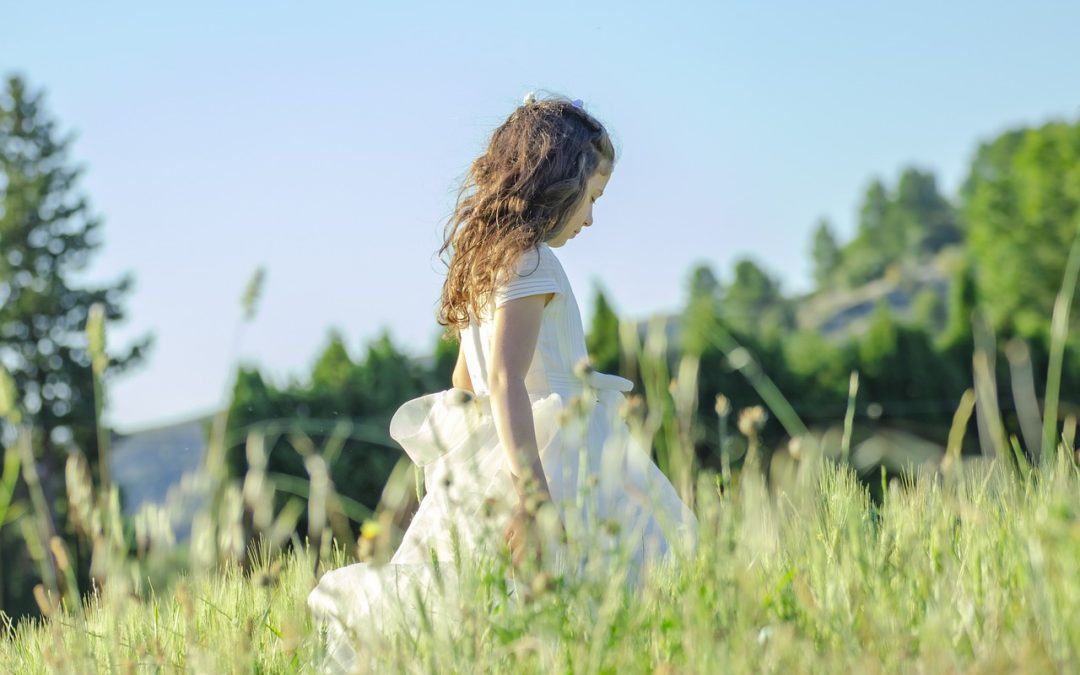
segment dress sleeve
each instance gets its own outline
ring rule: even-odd
[[[494,303],[496,308],[511,300],[532,295],[561,292],[558,273],[558,263],[550,252],[542,247],[538,249],[529,249],[520,256],[511,273],[509,280],[497,286],[494,293]]]

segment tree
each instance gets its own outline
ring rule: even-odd
[[[120,303],[134,284],[130,273],[105,286],[77,287],[71,274],[84,269],[101,242],[96,236],[102,221],[91,213],[88,200],[75,189],[83,168],[68,166],[66,156],[71,137],[60,138],[43,105],[43,94],[31,94],[20,77],[10,77],[0,100],[0,345],[3,361],[14,377],[23,407],[42,434],[41,459],[55,470],[65,460],[67,446],[73,443],[82,449],[93,467],[97,454],[92,382],[84,332],[89,306],[102,302],[107,320],[118,321],[125,317]],[[110,375],[116,375],[141,361],[152,340],[144,336],[121,355],[110,357]]]
[[[354,370],[355,365],[348,353],[341,331],[332,328],[329,337],[329,343],[317,360],[313,368],[311,378],[313,386],[317,388],[321,387],[341,389],[347,389],[348,381]]]
[[[823,218],[819,222],[812,239],[811,253],[813,264],[813,275],[818,288],[824,288],[828,285],[840,262],[840,249],[832,232],[828,221]]]
[[[931,335],[937,335],[944,327],[947,320],[946,306],[939,292],[933,288],[927,287],[919,291],[912,300],[912,309],[913,323]]]
[[[879,377],[890,374],[888,369],[898,349],[898,335],[899,327],[895,321],[890,307],[886,301],[879,301],[876,306],[866,333],[862,335],[858,343],[858,354],[863,373],[871,377]]]
[[[400,351],[386,331],[367,344],[363,360],[353,360],[339,331],[331,329],[327,345],[316,358],[307,382],[302,378],[281,389],[266,381],[257,368],[240,368],[236,377],[228,418],[226,463],[233,477],[242,478],[249,468],[245,447],[247,433],[262,428],[268,436],[266,469],[277,483],[275,511],[295,496],[304,496],[309,473],[295,442],[294,432],[302,432],[301,438],[309,439],[317,451],[326,450],[330,481],[347,506],[355,530],[363,514],[376,507],[387,479],[402,453],[387,433],[392,414],[405,401],[429,392],[426,387],[439,380],[442,389],[449,388],[449,375],[445,371],[447,359],[439,356],[429,368]],[[296,527],[306,533],[307,516],[301,516]]]
[[[705,263],[700,263],[691,270],[689,285],[689,295],[691,299],[698,297],[704,297],[717,298],[722,290],[721,284],[710,266]]]
[[[963,238],[954,207],[938,191],[936,179],[932,173],[909,167],[901,175],[894,191],[890,191],[880,180],[873,180],[867,188],[859,212],[859,223],[856,236],[842,252],[843,279],[850,285],[858,285],[881,277],[891,265],[909,260],[921,260],[936,253],[946,246],[961,242]]]
[[[76,189],[83,168],[69,165],[67,157],[71,136],[61,137],[43,102],[43,94],[30,92],[21,77],[9,77],[0,93],[0,358],[15,382],[19,405],[34,430],[35,452],[42,484],[61,533],[65,531],[66,502],[59,494],[64,462],[71,447],[81,448],[94,474],[100,473],[93,383],[85,331],[90,306],[101,302],[106,320],[117,321],[125,318],[121,303],[134,282],[128,273],[115,282],[100,286],[79,286],[72,275],[84,269],[101,242],[98,237],[102,220],[91,213],[87,198]],[[109,377],[117,375],[140,362],[153,341],[147,335],[119,354],[109,356]],[[9,440],[13,430],[5,428],[4,434]]]
[[[959,227],[953,206],[939,193],[934,173],[908,167],[901,175],[892,206],[892,219],[897,230],[903,233],[906,252],[918,256],[935,253],[948,245],[962,242],[962,233]]]
[[[782,294],[779,283],[750,259],[742,259],[736,262],[734,279],[723,294],[722,309],[722,318],[734,329],[744,335],[774,335],[794,327],[794,312]]]
[[[601,289],[597,288],[594,301],[594,310],[589,333],[587,337],[587,348],[594,368],[602,372],[614,373],[618,371],[620,356],[619,329],[619,320],[609,304],[605,295]]]
[[[963,211],[974,268],[975,286],[996,331],[1004,338],[1013,335],[1044,340],[1048,335],[1054,302],[1061,286],[1068,254],[1080,222],[1080,123],[1053,122],[1044,126],[1007,132],[979,148],[963,190]],[[1074,311],[1072,331],[1080,327]]]
[[[711,268],[704,262],[692,268],[689,280],[687,301],[681,317],[680,336],[680,347],[683,352],[695,356],[700,356],[710,348],[720,313],[720,297],[721,287]]]

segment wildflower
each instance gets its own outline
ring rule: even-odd
[[[793,460],[798,461],[801,459],[802,449],[802,439],[797,437],[790,439],[788,446],[788,450],[789,454]]]
[[[714,406],[716,414],[721,417],[725,417],[729,415],[731,410],[730,400],[722,394],[718,394],[716,397]]]
[[[367,540],[373,540],[378,536],[381,531],[381,524],[377,521],[368,519],[364,521],[361,527],[361,538]]]
[[[620,413],[624,419],[638,417],[644,412],[644,398],[639,394],[631,394],[626,396],[620,410]]]
[[[768,413],[760,406],[752,406],[741,410],[738,422],[738,427],[740,432],[747,437],[756,436],[763,429],[768,418]]]
[[[587,358],[583,358],[574,365],[573,372],[576,377],[582,380],[586,380],[591,373],[595,371]]]

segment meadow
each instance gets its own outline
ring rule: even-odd
[[[1031,464],[1023,452],[961,456],[959,442],[977,405],[974,391],[994,385],[983,381],[965,395],[957,410],[947,454],[883,485],[883,498],[876,503],[848,461],[853,415],[820,432],[802,430],[762,469],[756,435],[768,411],[744,408],[734,425],[747,439],[748,453],[733,469],[690,471],[677,438],[663,463],[700,518],[699,548],[657,569],[640,590],[629,592],[617,569],[572,580],[529,567],[512,573],[503,559],[474,561],[463,551],[456,621],[424,620],[366,648],[364,667],[377,672],[653,673],[700,672],[1075,672],[1080,666],[1080,475],[1074,450],[1075,421]],[[116,491],[99,496],[77,454],[68,462],[67,489],[75,519],[94,552],[94,588],[80,597],[63,540],[42,538],[32,526],[23,528],[32,554],[42,563],[43,583],[34,590],[45,619],[6,623],[0,654],[4,672],[41,673],[123,672],[280,673],[315,672],[325,650],[304,603],[320,572],[362,559],[384,560],[392,543],[383,519],[367,523],[358,543],[329,536],[336,506],[319,449],[306,451],[311,484],[307,509],[310,538],[302,541],[294,533],[297,511],[271,512],[273,485],[259,472],[261,440],[255,433],[247,441],[251,472],[240,482],[222,471],[221,442],[212,442],[206,475],[212,497],[195,521],[189,543],[174,542],[161,509],[148,508],[131,524],[121,518]],[[693,417],[681,402],[693,399],[695,364],[683,361],[674,377],[642,360],[647,404],[626,407],[633,432],[653,435],[664,425],[658,414]],[[791,418],[782,398],[744,353],[748,373],[780,417]],[[731,406],[718,400],[718,433],[727,434]],[[413,487],[412,470],[395,473],[401,491]],[[673,406],[648,405],[657,396],[668,396]],[[219,419],[211,439],[220,441],[224,420]],[[9,466],[21,452],[16,446],[7,450]],[[851,402],[857,397],[857,377],[852,378]]]
[[[538,584],[527,599],[494,607],[492,601],[505,589],[496,576],[462,579],[484,590],[462,606],[464,638],[451,636],[440,623],[419,624],[371,654],[382,672],[1070,672],[1080,663],[1080,472],[1062,452],[1055,461],[1022,482],[999,461],[967,460],[906,486],[895,485],[876,509],[850,468],[821,457],[800,459],[792,484],[770,496],[761,480],[742,480],[737,489],[718,495],[715,479],[701,475],[698,487],[701,545],[697,554],[657,573],[639,594],[629,595],[620,583]],[[322,651],[303,602],[315,581],[311,547],[303,547],[275,557],[252,551],[248,571],[230,562],[183,575],[164,588],[137,588],[112,579],[81,608],[59,607],[47,620],[20,623],[0,645],[0,660],[7,672],[311,672]],[[334,567],[354,560],[346,549],[334,546],[325,564]]]

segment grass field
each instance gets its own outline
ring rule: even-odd
[[[889,483],[876,504],[849,464],[853,406],[830,434],[808,433],[742,347],[724,346],[797,441],[779,451],[767,484],[756,462],[756,430],[764,412],[741,416],[739,427],[751,449],[740,472],[691,471],[681,434],[690,428],[697,370],[684,361],[672,379],[664,366],[641,361],[647,402],[669,395],[675,420],[630,417],[634,432],[673,434],[661,464],[700,519],[698,550],[662,568],[637,592],[628,592],[616,571],[582,580],[537,575],[520,578],[522,591],[508,599],[505,562],[460,564],[463,592],[452,621],[420,620],[363,654],[374,672],[643,673],[791,672],[1080,673],[1080,470],[1075,449],[1075,418],[1058,434],[1058,378],[1072,292],[1055,309],[1051,367],[1044,403],[1044,453],[1030,466],[1014,440],[1010,455],[998,413],[979,402],[997,400],[985,354],[975,353],[975,386],[961,400],[946,455]],[[133,526],[121,519],[116,491],[96,497],[83,462],[69,461],[66,484],[73,511],[94,551],[93,571],[105,586],[79,597],[64,542],[27,523],[23,533],[45,579],[35,592],[46,619],[7,625],[0,643],[0,671],[16,673],[163,672],[226,673],[312,673],[325,652],[304,602],[320,572],[356,561],[356,546],[328,537],[333,501],[325,464],[317,451],[305,456],[310,478],[308,522],[315,548],[291,536],[298,512],[267,513],[268,481],[259,472],[259,438],[248,437],[252,472],[241,482],[226,478],[222,458],[223,419],[218,418],[206,464],[211,499],[193,524],[190,548],[172,543],[160,513],[148,512],[133,525],[138,554],[130,556],[126,542]],[[975,410],[994,442],[980,457],[961,457],[959,439]],[[245,505],[263,525],[255,550],[245,547]],[[21,441],[5,453],[4,486],[30,447]],[[1080,243],[1073,250],[1064,288],[1073,288],[1080,270]],[[24,524],[44,510],[30,479],[32,501]]]
[[[698,477],[698,506],[702,543],[696,556],[665,569],[632,597],[619,585],[587,584],[541,589],[528,602],[489,604],[504,589],[490,578],[467,580],[487,590],[462,607],[464,639],[452,639],[443,625],[420,625],[376,655],[383,672],[906,672],[1075,672],[1080,662],[1080,472],[1063,451],[1056,461],[1022,481],[1000,462],[966,461],[903,488],[894,483],[880,507],[873,507],[849,468],[819,457],[802,458],[789,484],[767,493],[760,479],[747,479],[721,496],[712,477]],[[276,556],[254,555],[249,573],[229,564],[187,574],[160,590],[119,583],[90,599],[84,610],[59,610],[45,622],[23,622],[0,646],[5,672],[310,672],[322,649],[303,601],[315,582],[311,549]],[[325,563],[332,568],[352,560],[336,548]]]

